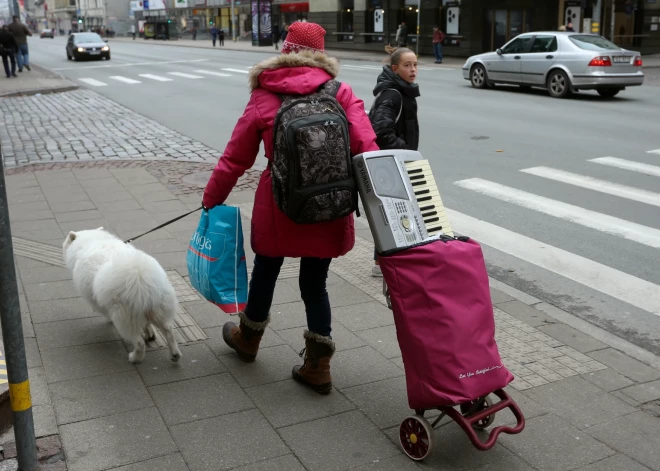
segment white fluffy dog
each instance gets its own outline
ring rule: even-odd
[[[124,339],[133,343],[134,351],[129,354],[129,362],[136,363],[142,361],[145,354],[145,339],[150,340],[155,337],[154,325],[165,335],[169,348],[172,361],[178,361],[181,356],[172,328],[177,302],[176,294],[164,270],[154,258],[126,243],[101,228],[97,229],[69,232],[63,244],[64,259],[68,268],[72,273],[74,285],[78,291],[95,310],[111,320],[119,333]]]

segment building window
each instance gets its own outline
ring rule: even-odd
[[[483,49],[491,51],[496,50],[520,34],[532,31],[532,15],[531,10],[515,9],[498,9],[496,10],[487,10],[485,16],[485,22],[483,32]]]
[[[340,0],[340,9],[338,13],[337,30],[337,41],[353,41],[353,24],[354,4],[354,0]]]

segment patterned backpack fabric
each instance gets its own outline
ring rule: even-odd
[[[336,81],[329,81],[320,87],[316,93],[304,96],[284,96],[282,104],[276,116],[274,126],[274,153],[271,167],[273,195],[278,207],[291,219],[299,225],[329,221],[347,216],[357,209],[357,191],[352,170],[348,121],[344,111],[335,97],[341,84]]]

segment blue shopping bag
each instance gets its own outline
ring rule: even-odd
[[[208,210],[203,210],[197,230],[190,239],[187,255],[187,266],[191,284],[204,298],[220,307],[224,312],[232,314],[244,310],[247,302],[248,289],[247,272],[242,226],[239,208],[224,205],[220,205]]]

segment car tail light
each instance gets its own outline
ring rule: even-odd
[[[608,67],[613,65],[609,56],[598,56],[594,58],[593,58],[589,64],[590,67]]]
[[[636,56],[634,60],[634,64],[633,65],[637,67],[641,67],[643,65],[641,56]]]

